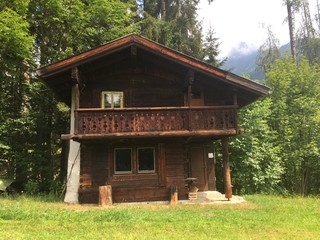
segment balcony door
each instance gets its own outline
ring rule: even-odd
[[[193,92],[192,90],[191,99],[191,106],[204,106],[204,102],[203,93],[201,90],[194,90]]]
[[[191,177],[197,178],[198,179],[195,184],[197,188],[198,186],[199,191],[204,191],[208,190],[207,178],[206,173],[206,157],[203,146],[199,145],[201,146],[194,146],[190,147],[191,173]]]

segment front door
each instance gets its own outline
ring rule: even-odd
[[[207,178],[206,173],[206,162],[204,148],[201,146],[194,146],[190,148],[190,155],[191,165],[190,163],[191,171],[191,177],[199,179],[195,182],[195,186],[200,190],[198,191],[204,191],[208,190]]]

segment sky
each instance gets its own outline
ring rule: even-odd
[[[199,6],[198,15],[198,19],[203,21],[204,34],[211,23],[211,25],[215,32],[217,38],[219,38],[221,52],[219,57],[224,57],[229,56],[236,52],[245,54],[259,48],[265,41],[267,37],[267,30],[262,26],[270,26],[272,31],[277,39],[279,39],[281,45],[285,44],[289,42],[289,35],[288,24],[285,20],[287,16],[287,11],[285,6],[283,6],[283,0],[215,0],[209,5],[207,0],[201,0]],[[315,11],[314,7],[316,3],[316,0],[309,0],[311,16]],[[299,16],[296,16],[296,29],[299,25]]]

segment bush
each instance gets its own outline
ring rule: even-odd
[[[28,181],[25,186],[25,190],[26,194],[31,195],[35,195],[39,193],[39,184],[37,182],[33,181]]]

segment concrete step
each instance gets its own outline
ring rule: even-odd
[[[198,199],[207,200],[224,200],[225,198],[225,196],[219,192],[217,191],[200,191],[202,192],[198,192]]]
[[[200,202],[215,202],[236,203],[240,203],[246,201],[242,198],[244,197],[233,195],[229,202],[227,198],[225,198],[225,195],[217,191],[200,191],[199,193],[198,191],[198,196],[197,201]]]

